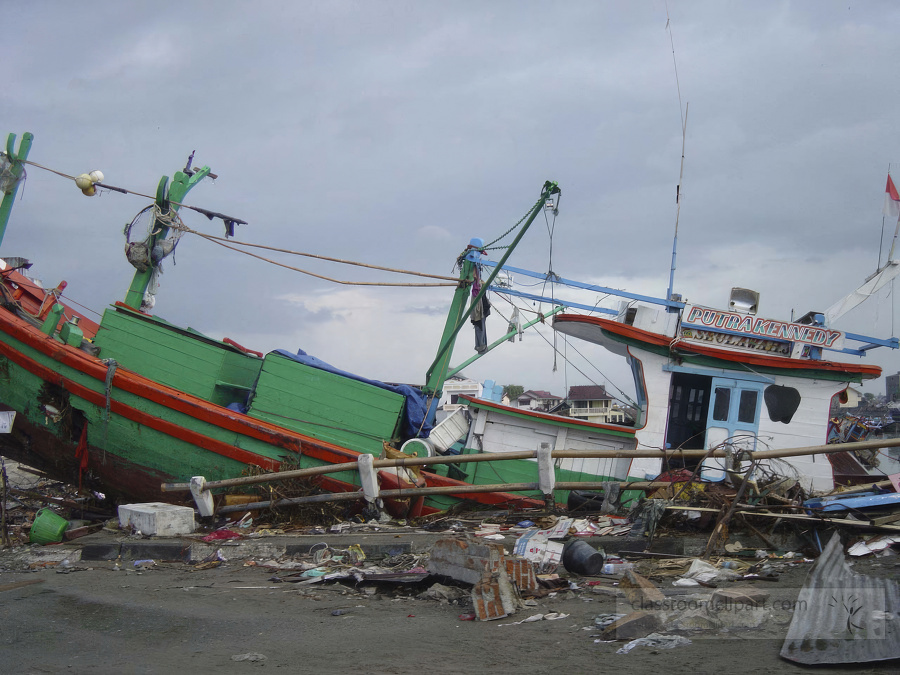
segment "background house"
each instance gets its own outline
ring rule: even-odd
[[[563,401],[562,397],[556,396],[546,391],[538,390],[529,390],[522,393],[517,400],[517,407],[538,411],[546,412],[555,407]]]
[[[459,408],[466,407],[465,400],[460,398],[463,395],[495,402],[504,405],[509,405],[509,400],[503,393],[503,387],[495,384],[494,380],[487,380],[483,383],[461,377],[451,377],[444,383],[442,396],[437,410],[436,421],[440,422]]]
[[[603,386],[593,385],[586,386],[574,386],[570,387],[567,398],[571,406],[568,413],[571,417],[594,423],[613,424],[621,424],[625,422],[625,413],[619,406],[615,404],[612,397],[608,394]]]
[[[459,408],[464,406],[459,397],[462,395],[466,395],[478,398],[482,397],[483,385],[476,381],[464,378],[453,377],[444,382],[443,392],[436,416],[436,420],[439,422]]]

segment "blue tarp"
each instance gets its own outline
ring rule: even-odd
[[[406,397],[406,402],[403,413],[402,433],[404,438],[427,437],[432,429],[432,425],[426,422],[428,407],[426,396],[422,391],[409,385],[391,385],[341,370],[313,356],[309,355],[301,349],[296,354],[283,350],[275,350],[274,353],[302,364],[368,384],[399,394]]]

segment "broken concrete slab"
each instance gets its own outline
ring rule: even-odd
[[[487,621],[503,618],[515,612],[518,606],[518,599],[515,589],[510,582],[504,567],[495,572],[485,571],[481,580],[472,587],[471,596],[477,618],[481,621]]]
[[[446,576],[465,583],[476,584],[481,582],[485,571],[494,572],[502,567],[505,575],[505,550],[502,544],[487,542],[480,542],[467,538],[444,538],[435,543],[432,548],[428,565],[428,571],[433,574]]]
[[[737,608],[748,608],[760,606],[768,600],[770,593],[764,590],[752,587],[740,587],[732,589],[716,589],[710,598],[709,604],[716,612],[722,609]]]
[[[534,566],[531,562],[523,558],[516,556],[507,556],[505,559],[506,571],[510,581],[520,592],[535,592],[540,590],[540,585],[536,577]]]
[[[632,570],[627,570],[618,587],[623,591],[627,600],[631,603],[633,607],[644,609],[659,608],[664,605],[665,597],[659,588],[649,580]]]
[[[691,608],[676,614],[674,618],[668,624],[667,628],[670,630],[689,630],[693,631],[706,630],[716,630],[721,627],[721,623],[717,615],[709,611],[708,606],[700,606],[702,607]]]
[[[477,619],[485,621],[502,618],[515,612],[520,601],[515,585],[525,585],[531,589],[537,589],[538,585],[530,562],[520,558],[507,558],[502,544],[474,540],[470,538],[446,538],[438,541],[432,548],[427,570],[432,574],[446,576],[461,582],[474,584],[471,595]],[[511,581],[510,571],[516,584]]]
[[[605,628],[601,634],[601,639],[633,639],[647,636],[661,628],[661,618],[659,612],[635,611],[617,620]]]

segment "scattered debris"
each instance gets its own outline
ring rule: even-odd
[[[885,535],[873,537],[867,540],[860,540],[849,548],[848,554],[852,556],[862,556],[877,552],[887,552],[893,544],[900,543],[900,535]]]
[[[569,614],[554,612],[543,614],[538,613],[516,622],[501,624],[498,626],[505,626],[518,625],[526,623],[530,623],[540,621],[552,621],[567,618]]]
[[[259,662],[266,661],[267,657],[263,654],[259,653],[252,652],[248,653],[236,655],[231,656],[231,660],[237,662]]]
[[[691,644],[691,640],[682,636],[653,633],[644,637],[633,640],[618,650],[616,654],[626,654],[637,647],[648,647],[656,649],[668,649]]]
[[[628,639],[644,637],[662,627],[662,619],[659,612],[643,611],[639,610],[626,615],[614,621],[605,627],[601,634],[601,638],[606,640],[617,639]]]

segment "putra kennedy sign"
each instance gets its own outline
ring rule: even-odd
[[[842,347],[844,336],[842,332],[812,325],[785,322],[708,308],[690,304],[683,312],[682,329],[693,329],[703,331],[711,331],[766,340],[778,340],[788,342],[798,342],[814,346],[838,349]]]

